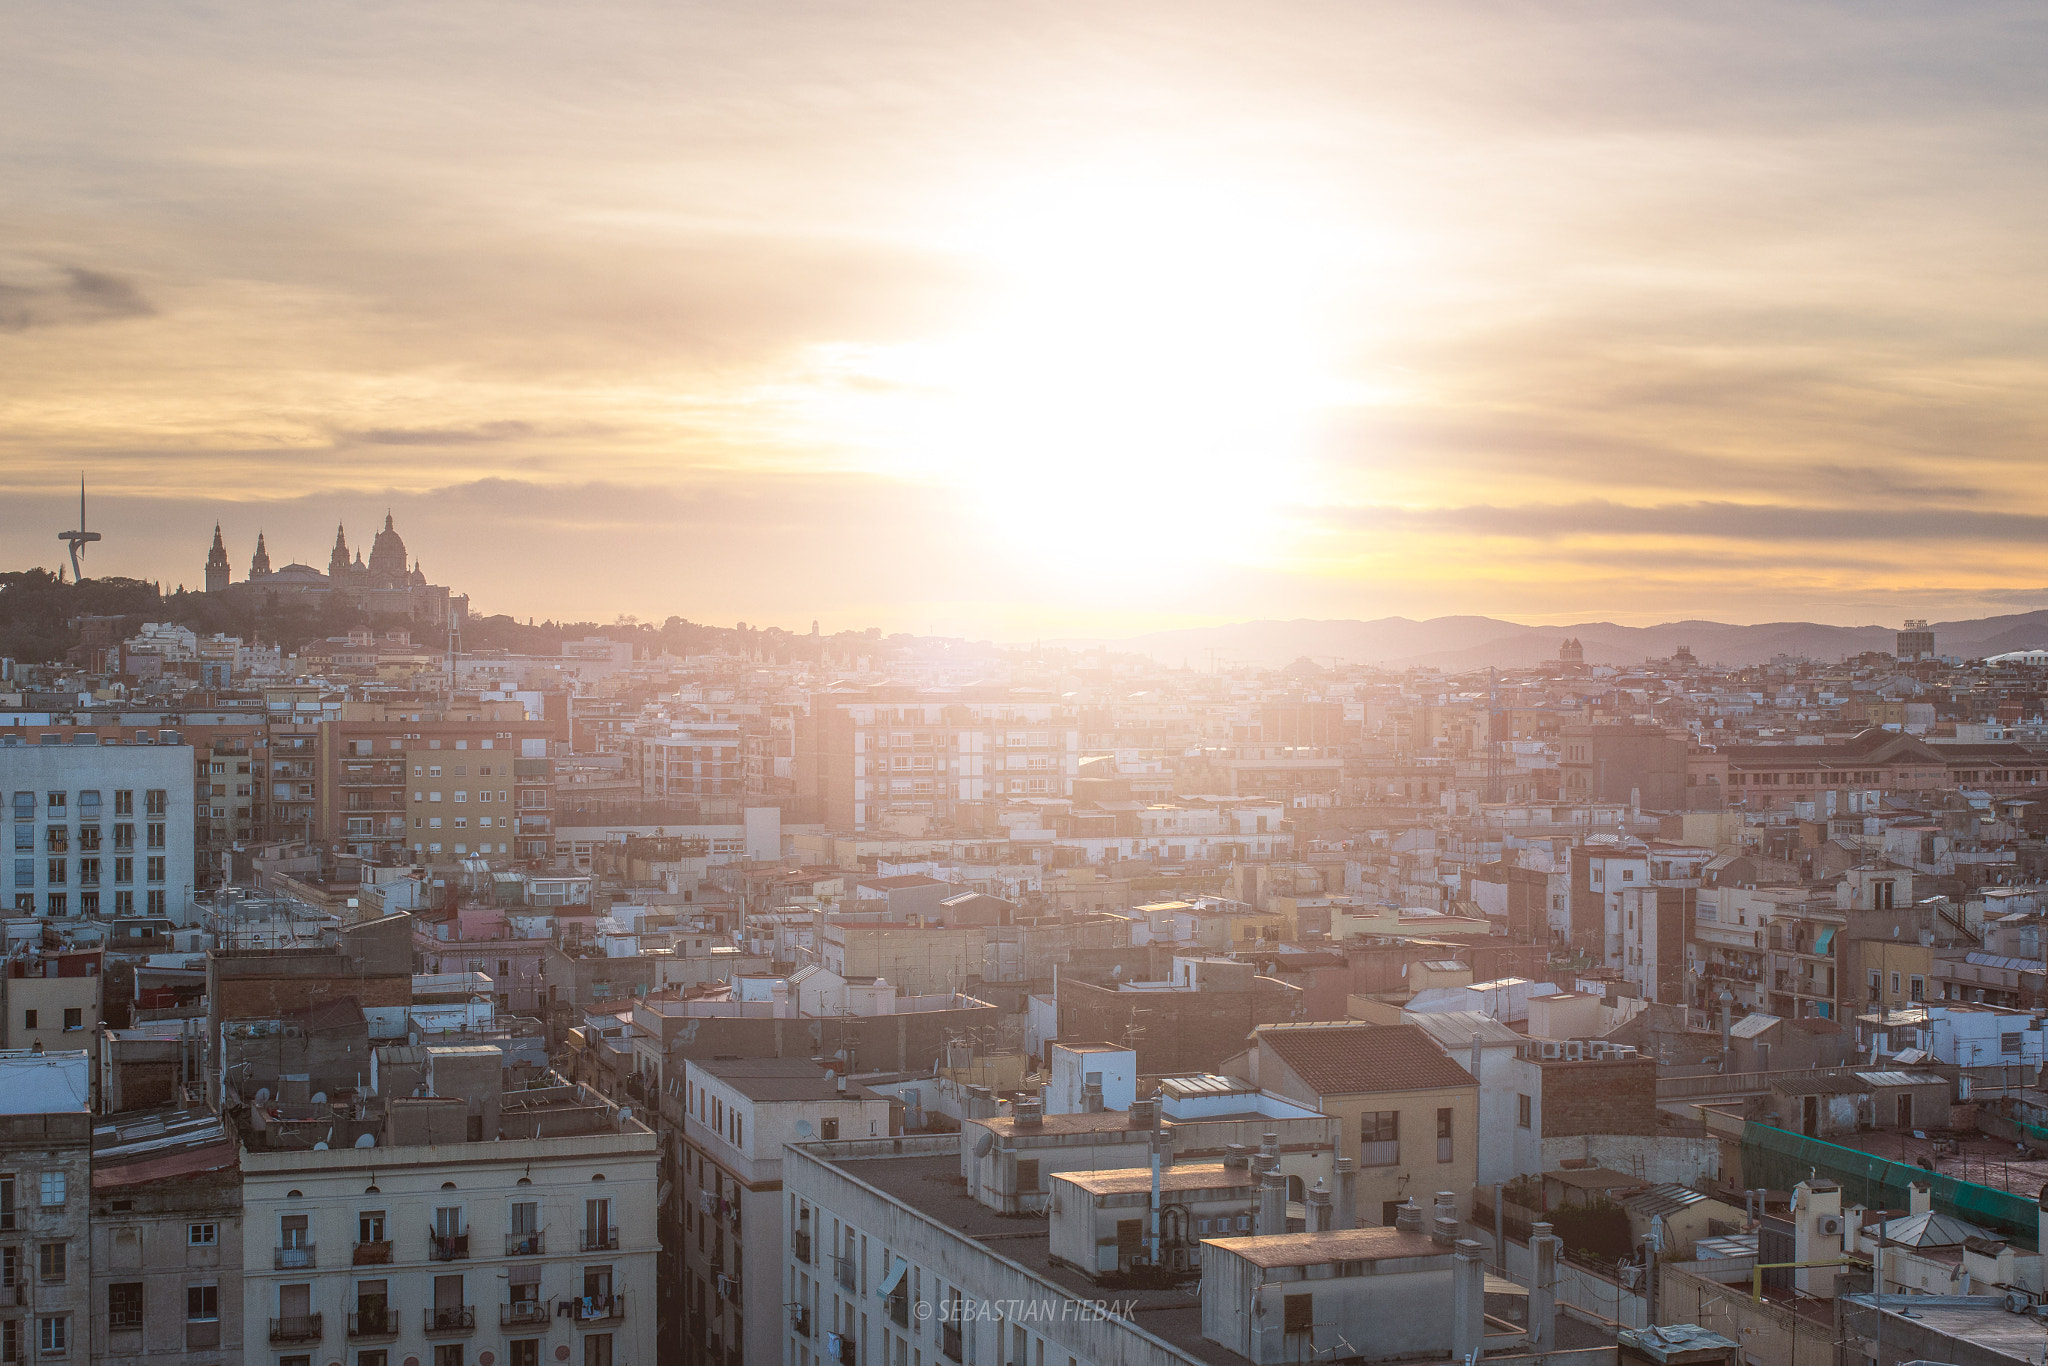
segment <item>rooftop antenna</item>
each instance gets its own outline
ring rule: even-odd
[[[74,582],[82,582],[83,576],[81,558],[85,544],[102,540],[100,533],[86,531],[85,482],[81,473],[79,525],[77,529],[60,532],[57,538],[68,544]]]

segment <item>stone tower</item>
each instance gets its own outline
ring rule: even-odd
[[[224,590],[230,585],[231,571],[219,524],[217,523],[212,545],[205,564],[205,591],[212,593]]]
[[[249,576],[252,580],[269,576],[273,572],[268,554],[263,533],[259,531],[258,545],[251,562]]]
[[[330,557],[329,578],[336,587],[344,586],[350,579],[350,557],[343,528],[338,523],[336,541]]]

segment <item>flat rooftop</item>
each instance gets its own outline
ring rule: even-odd
[[[1220,1163],[1163,1166],[1160,1175],[1161,1190],[1194,1190],[1239,1187],[1249,1191],[1256,1185],[1248,1169],[1231,1169]],[[1149,1192],[1151,1185],[1150,1166],[1101,1172],[1075,1172],[1055,1173],[1052,1179],[1068,1181],[1085,1191],[1098,1195]]]

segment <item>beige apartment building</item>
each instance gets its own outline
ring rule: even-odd
[[[450,1072],[433,1089],[456,1094],[391,1099],[380,1124],[317,1103],[261,1107],[272,1143],[309,1144],[244,1152],[242,1337],[251,1360],[267,1358],[277,1366],[396,1366],[412,1360],[423,1366],[645,1366],[655,1360],[657,1136],[585,1087],[564,1085],[498,1094],[494,1048],[380,1049],[380,1069],[419,1067]]]

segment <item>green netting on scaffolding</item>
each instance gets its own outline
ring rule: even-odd
[[[2032,1248],[2038,1241],[2039,1209],[2036,1200],[1755,1122],[1745,1124],[1742,1152],[1744,1185],[1786,1191],[1815,1174],[1839,1183],[1845,1205],[1898,1210],[1910,1209],[1910,1186],[1917,1181],[1930,1186],[1933,1208]]]

